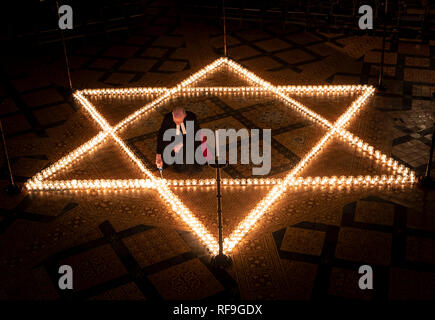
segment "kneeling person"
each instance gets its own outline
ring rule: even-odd
[[[166,168],[171,165],[177,172],[180,172],[189,169],[196,171],[201,171],[201,166],[196,162],[195,155],[195,151],[200,145],[202,141],[194,141],[194,150],[187,150],[186,145],[186,121],[192,121],[194,122],[192,137],[195,137],[196,133],[200,130],[200,126],[195,114],[180,107],[176,107],[173,111],[165,115],[159,130],[157,139],[156,162],[157,168]],[[174,163],[172,164],[166,163],[163,154],[165,149],[169,144],[173,143],[177,137],[173,137],[171,141],[164,141],[164,132],[169,129],[176,129],[176,136],[181,135],[182,136],[177,138],[180,139],[180,143],[176,144],[171,151],[172,157],[181,156],[183,160],[181,164]],[[194,164],[186,164],[187,152],[193,152]]]

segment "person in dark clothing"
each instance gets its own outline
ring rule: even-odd
[[[158,132],[156,154],[156,164],[157,168],[166,168],[171,165],[177,172],[188,170],[201,171],[202,169],[194,157],[194,164],[186,164],[186,126],[186,121],[193,121],[194,125],[194,131],[193,136],[195,136],[200,127],[196,116],[193,112],[187,111],[183,108],[177,106],[173,111],[166,114]],[[169,129],[176,129],[177,135],[182,133],[182,143],[176,145],[171,152],[174,157],[176,152],[182,152],[183,156],[183,164],[169,164],[165,162],[163,155],[165,149],[170,143],[174,142],[175,138],[174,136],[170,141],[164,141],[163,138],[165,131]],[[194,141],[194,151],[201,145],[201,141]]]

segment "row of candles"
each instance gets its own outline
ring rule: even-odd
[[[284,92],[291,93],[299,93],[303,94],[314,93],[335,93],[339,94],[344,93],[348,94],[351,93],[358,93],[366,90],[370,87],[366,85],[320,85],[316,86],[308,85],[295,85],[291,86],[276,86],[276,88]],[[170,91],[170,88],[162,87],[138,87],[136,88],[118,88],[96,89],[86,89],[79,91],[83,94],[89,96],[104,96],[111,95],[116,96],[131,95],[160,94]],[[262,86],[248,86],[226,87],[219,86],[213,87],[197,86],[199,87],[184,87],[180,88],[179,93],[188,93],[192,92],[205,93],[229,93],[227,94],[243,92],[269,92],[269,90]]]
[[[114,189],[118,190],[123,189],[155,189],[161,187],[162,185],[178,187],[201,186],[213,186],[217,183],[215,179],[167,179],[154,181],[151,179],[92,179],[81,180],[74,179],[70,180],[31,181],[28,186],[29,190],[45,190],[49,191],[60,190],[85,190],[100,189],[107,190]],[[290,186],[336,186],[340,185],[357,186],[369,186],[392,185],[402,184],[406,182],[415,183],[415,176],[391,175],[369,175],[363,176],[359,176],[303,177],[294,178],[287,184]],[[284,179],[275,178],[231,179],[223,178],[220,183],[225,186],[256,186],[279,185],[283,183]]]

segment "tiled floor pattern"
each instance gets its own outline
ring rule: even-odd
[[[131,192],[114,194],[58,193],[22,194],[12,198],[1,194],[0,231],[0,298],[11,299],[217,299],[376,299],[434,298],[434,195],[415,189],[399,191],[299,191],[288,195],[266,214],[255,230],[238,246],[233,256],[234,265],[226,271],[213,269],[203,248],[185,225],[172,215],[153,192]],[[209,23],[180,22],[165,5],[155,3],[142,28],[114,39],[111,44],[95,41],[69,45],[73,84],[76,88],[122,86],[171,86],[223,53],[221,29]],[[77,108],[66,89],[63,57],[48,53],[53,59],[14,60],[0,69],[1,118],[16,179],[21,182],[94,135],[98,129],[90,118]],[[266,24],[262,30],[229,24],[229,56],[272,82],[281,84],[332,83],[376,83],[380,59],[380,37],[362,37],[306,32],[296,27],[282,28]],[[388,91],[376,95],[349,130],[422,173],[427,160],[434,120],[432,95],[435,87],[435,43],[412,42],[408,39],[388,40],[385,61],[385,84]],[[187,101],[177,100],[197,112],[203,126],[268,127],[273,128],[273,175],[281,174],[290,168],[322,134],[322,130],[296,115],[274,112],[280,106],[270,98],[231,99],[221,96],[209,96]],[[155,134],[163,113],[171,109],[165,105],[151,120],[126,129],[122,134],[147,164],[152,165]],[[344,174],[380,171],[358,158],[353,150],[342,150],[337,146],[341,159],[351,159],[334,165],[333,153],[311,169],[322,175],[326,169],[343,170]],[[66,175],[95,174],[115,177],[126,172],[111,155],[116,152],[108,146],[93,160]],[[226,233],[238,222],[256,193],[227,189],[224,200]],[[214,208],[214,188],[197,197],[190,190],[178,191],[191,208],[207,208],[198,213],[209,227],[215,229]],[[94,103],[114,124],[144,101],[125,101],[101,100]],[[71,264],[75,270],[76,290],[68,293],[57,289],[57,269],[60,264]],[[358,266],[369,263],[375,271],[375,291],[362,291],[357,288]],[[314,99],[311,103],[327,116],[335,117],[333,106],[346,104]],[[230,166],[225,169],[225,175],[236,177],[250,176],[250,167]],[[6,184],[6,166],[2,164],[2,186]],[[233,203],[243,198],[243,206],[232,209]],[[213,170],[205,169],[201,175],[214,175]],[[223,78],[223,83],[231,82],[230,78]],[[96,159],[106,164],[103,168]]]

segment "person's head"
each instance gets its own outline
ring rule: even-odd
[[[180,107],[175,107],[172,112],[173,120],[177,125],[181,124],[186,116],[186,112],[184,108]]]

